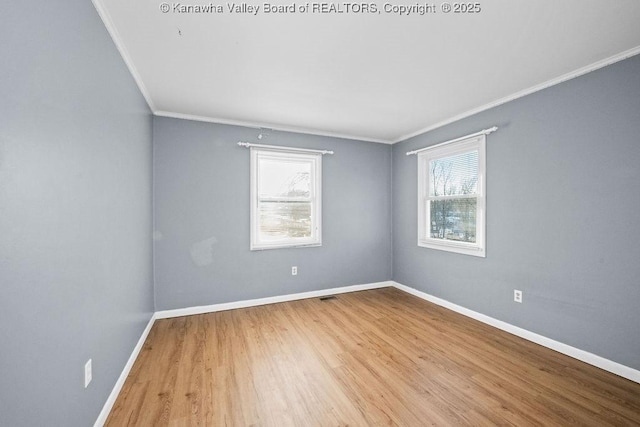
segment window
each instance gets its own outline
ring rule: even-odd
[[[418,206],[418,246],[483,257],[485,256],[485,199],[486,195],[485,170],[485,135],[480,135],[421,151],[418,155],[419,197]]]
[[[256,148],[251,147],[251,250],[321,245],[321,182],[322,154]]]

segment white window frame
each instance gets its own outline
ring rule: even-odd
[[[439,145],[432,148],[428,148],[418,153],[418,246],[428,248],[481,257],[486,257],[486,135],[478,135],[453,142]],[[478,150],[478,176],[476,200],[476,243],[461,242],[432,238],[429,227],[431,223],[429,206],[431,200],[458,199],[462,196],[429,196],[431,174],[429,165],[432,160],[463,154],[474,150]]]
[[[314,247],[322,245],[322,193],[321,189],[322,177],[322,153],[312,153],[281,149],[250,147],[250,167],[251,171],[250,202],[251,206],[250,210],[251,224],[250,251],[259,250],[283,248]],[[274,242],[260,240],[259,225],[259,206],[261,202],[258,192],[260,176],[259,163],[261,158],[285,161],[302,161],[309,162],[311,166],[310,187],[311,218],[311,236],[307,238],[291,238]]]

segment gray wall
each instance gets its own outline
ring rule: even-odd
[[[470,117],[395,145],[393,151],[393,276],[396,281],[468,308],[640,370],[640,342],[638,330],[640,323],[640,171],[640,55],[627,60]],[[417,185],[415,156],[407,157],[404,152],[477,131],[495,125],[501,129],[487,138],[487,255],[485,259],[417,247]],[[523,290],[523,304],[513,303],[513,289]]]
[[[4,58],[0,83],[0,360],[0,425],[92,425],[154,310],[153,272],[156,276],[155,309],[160,310],[249,299],[392,279],[461,305],[640,370],[639,311],[636,306],[640,298],[640,228],[636,219],[640,208],[640,56],[493,109],[391,147],[383,145],[272,131],[263,143],[336,150],[324,163],[323,247],[249,252],[249,152],[234,145],[239,140],[258,142],[253,129],[162,118],[153,118],[154,148],[152,157],[152,120],[147,107],[90,2],[75,0],[61,3],[37,1],[26,14],[19,2],[4,4],[0,40],[0,57]],[[488,141],[488,236],[486,260],[416,247],[416,160],[404,152],[494,125],[501,127]],[[155,171],[155,268],[152,272],[151,216],[152,158]],[[87,390],[83,386],[83,364],[92,357],[95,377]],[[524,290],[524,304],[512,303],[513,288]],[[291,277],[290,266],[298,265],[299,276]]]
[[[269,131],[265,139],[257,141],[258,130],[248,128],[155,117],[154,122],[154,253],[156,309],[160,310],[204,305],[295,293],[341,286],[383,281],[391,279],[391,147],[387,145],[284,132]],[[323,157],[323,246],[319,247],[249,251],[249,150],[236,145],[237,141],[335,150],[335,155]],[[298,276],[291,276],[291,268],[298,266]]]
[[[153,311],[151,223],[152,126],[150,112],[90,0],[57,2],[37,1],[26,4],[4,2],[0,30],[0,55],[2,59],[0,89],[0,426],[88,426],[94,423]],[[83,365],[88,359],[93,358],[93,381],[86,390],[83,383]]]

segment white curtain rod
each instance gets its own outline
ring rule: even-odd
[[[442,146],[448,144],[460,141],[466,139],[481,135],[487,135],[496,131],[498,129],[497,125],[487,129],[485,129],[475,133],[464,136],[454,139],[416,150],[410,151],[406,153],[407,156],[416,154],[420,152]]]
[[[268,145],[256,144],[245,142],[238,142],[236,145],[249,148],[251,147],[255,147],[271,149],[280,150],[294,151],[303,152],[308,152],[319,153],[323,155],[329,154],[333,155],[335,151],[325,150],[307,149],[291,147],[279,146]]]

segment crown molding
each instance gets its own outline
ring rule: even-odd
[[[268,123],[203,116],[158,110],[155,105],[144,83],[129,54],[125,44],[108,12],[100,0],[92,0],[93,4],[144,98],[154,115],[189,120],[256,128],[269,128],[274,130],[345,139],[387,144],[395,144],[455,122],[498,106],[534,93],[634,56],[640,54],[640,45],[632,48],[544,82],[440,121],[415,131],[400,136],[394,139],[382,139],[365,136],[331,132],[310,128],[272,124]]]
[[[156,109],[150,94],[146,87],[129,54],[125,44],[116,27],[111,17],[102,3],[101,0],[91,0],[94,6],[103,22],[115,45],[144,98],[152,112]]]
[[[449,118],[408,134],[403,135],[391,142],[393,144],[401,142],[460,120],[484,111],[542,90],[561,83],[575,78],[636,55],[640,53],[640,45],[636,47],[580,68],[573,71],[520,91]]]
[[[363,136],[351,135],[339,133],[321,131],[316,129],[291,126],[275,125],[270,123],[236,120],[219,118],[164,111],[154,111],[154,115],[161,117],[176,118],[180,119],[197,121],[228,125],[239,126],[260,129],[266,128],[277,131],[291,132],[311,135],[345,139],[386,144],[392,144],[392,141],[379,139]]]

